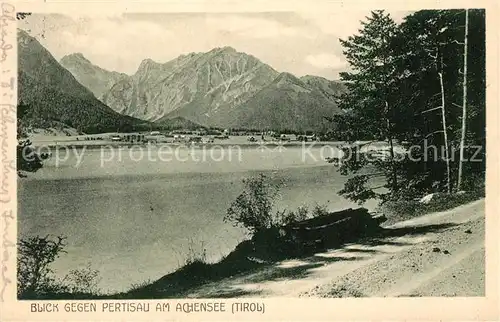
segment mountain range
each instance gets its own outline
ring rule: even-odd
[[[84,132],[123,131],[157,127],[163,128],[185,126],[191,127],[208,126],[223,128],[240,128],[290,130],[317,130],[329,126],[324,119],[340,112],[334,98],[346,90],[342,83],[315,76],[296,77],[291,74],[278,72],[255,57],[229,47],[215,48],[208,52],[183,55],[165,63],[159,63],[149,59],[143,60],[136,72],[132,75],[106,70],[94,64],[78,53],[65,56],[59,62],[38,41],[23,30],[18,30],[18,98],[23,126],[45,128],[55,125],[65,125]]]
[[[305,76],[298,78],[288,73],[280,73],[253,56],[238,51],[231,47],[222,47],[203,53],[192,53],[180,56],[165,63],[159,63],[149,59],[143,60],[133,76],[105,70],[93,64],[80,53],[64,56],[59,63],[72,73],[76,80],[91,91],[103,103],[118,113],[158,124],[168,123],[171,119],[180,117],[205,126],[221,127],[267,129],[317,130],[322,126],[329,126],[323,119],[340,113],[334,98],[346,90],[342,83],[315,76]]]
[[[18,118],[23,126],[31,128],[46,128],[63,124],[84,132],[100,132],[110,130],[126,130],[145,121],[118,113],[97,99],[91,91],[77,81],[73,75],[66,69],[34,38],[24,31],[18,29],[18,106]]]

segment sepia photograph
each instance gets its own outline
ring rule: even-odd
[[[384,9],[369,10],[306,11],[120,13],[88,15],[84,13],[16,12],[17,36],[17,234],[17,300],[115,300],[277,298],[321,299],[334,298],[485,297],[486,87],[486,8],[451,9],[401,10]],[[124,302],[118,310],[135,312],[152,310],[146,302]],[[246,303],[240,311],[261,311],[264,307]]]

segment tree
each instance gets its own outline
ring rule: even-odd
[[[451,172],[450,167],[450,162],[448,134],[448,130],[446,118],[446,108],[447,104],[444,83],[444,57],[446,53],[442,46],[447,44],[442,41],[440,35],[447,30],[448,26],[442,26],[439,16],[435,16],[428,20],[430,35],[426,34],[425,40],[423,42],[423,47],[429,56],[434,62],[435,73],[436,73],[439,83],[439,89],[440,105],[424,111],[423,110],[422,114],[437,110],[441,111],[441,126],[442,130],[440,131],[443,135],[444,151],[444,156],[443,156],[446,166],[446,189],[449,194],[451,191],[451,181],[450,176]]]
[[[365,186],[370,178],[377,176],[385,178],[386,183],[383,187],[389,188],[391,192],[395,193],[399,190],[397,170],[394,151],[394,128],[396,121],[393,104],[395,92],[394,83],[394,56],[392,46],[392,40],[397,31],[397,26],[390,16],[381,10],[373,11],[370,17],[361,22],[363,27],[357,35],[350,36],[347,40],[340,40],[344,50],[344,54],[353,71],[341,73],[341,81],[346,82],[347,92],[339,97],[339,107],[346,113],[337,117],[337,123],[341,127],[349,129],[347,140],[351,141],[368,138],[372,140],[384,140],[388,142],[389,148],[389,159],[384,162],[378,162],[375,173],[368,175],[356,175],[348,180],[347,184],[340,193],[355,201],[363,201],[369,196],[383,196],[383,194],[376,194],[373,189]],[[360,170],[367,160],[363,156],[360,161],[360,155],[357,150],[355,160],[351,159],[342,163],[341,170],[344,174],[355,173]],[[352,156],[353,152],[347,155]]]
[[[66,291],[73,294],[83,293],[90,294],[99,294],[100,290],[98,284],[100,281],[100,271],[93,269],[89,263],[86,267],[78,269],[73,269],[65,276],[61,282],[62,288]]]
[[[463,72],[463,87],[462,120],[462,124],[460,146],[460,159],[459,164],[458,177],[457,190],[460,190],[462,182],[463,169],[464,155],[464,150],[466,135],[467,111],[467,71],[468,39],[469,10],[465,8],[465,32],[464,37]]]
[[[65,237],[58,237],[55,241],[48,236],[42,237],[37,236],[19,240],[18,245],[17,276],[18,284],[18,296],[21,298],[30,298],[34,297],[38,294],[49,293],[54,292],[56,287],[53,272],[50,266],[64,251],[65,243],[64,244]]]
[[[243,180],[244,190],[229,207],[224,218],[224,222],[231,222],[236,226],[241,226],[247,229],[252,233],[256,233],[270,227],[274,224],[275,218],[273,211],[273,206],[279,190],[278,184],[274,184],[266,175],[260,173],[260,175]]]
[[[25,123],[25,119],[30,117],[33,111],[29,105],[25,104],[21,101],[18,105],[17,110],[17,139],[18,141],[16,149],[17,172],[20,177],[25,177],[24,172],[37,172],[43,165],[42,160],[49,156],[37,154],[30,141],[27,137],[27,126]]]
[[[22,20],[31,15],[33,14],[31,13],[21,12],[17,12],[16,15],[16,19],[18,20]]]
[[[90,298],[101,293],[98,287],[99,277],[99,271],[92,269],[89,263],[85,268],[75,269],[71,270],[63,279],[58,279],[55,274],[51,266],[65,251],[66,243],[65,244],[66,237],[60,236],[53,238],[48,235],[44,237],[38,236],[25,237],[18,242],[17,269],[18,299],[42,299],[65,297],[69,295]]]
[[[378,198],[383,201],[393,198],[413,198],[426,193],[441,191],[450,192],[460,176],[467,169],[467,175],[462,180],[470,187],[471,179],[485,174],[484,147],[477,157],[481,162],[466,162],[476,151],[473,146],[485,146],[485,10],[422,10],[407,16],[394,32],[386,32],[388,45],[385,51],[375,51],[375,45],[383,43],[373,30],[384,30],[376,27],[374,20],[383,20],[383,14],[373,13],[357,36],[352,36],[343,44],[346,48],[346,57],[351,66],[352,73],[343,73],[349,92],[339,98],[344,114],[334,118],[336,129],[345,141],[387,139],[389,156],[385,159],[370,159],[363,146],[348,147],[345,154],[351,158],[342,160],[340,172],[351,177],[339,193],[352,200],[362,202],[371,198]],[[411,150],[412,159],[400,158],[391,142]],[[466,54],[461,40],[468,31]],[[469,15],[467,28],[463,25],[465,15]],[[459,145],[461,152],[460,163],[456,159]],[[372,184],[383,179],[384,185]],[[387,104],[388,115],[381,107]],[[467,70],[463,66],[466,58]],[[382,59],[387,64],[379,64]]]
[[[428,178],[427,183],[438,187],[447,192],[451,192],[454,184],[460,179],[463,167],[470,168],[471,173],[484,171],[484,162],[464,162],[473,155],[473,146],[484,146],[485,126],[484,112],[485,108],[484,98],[485,90],[485,41],[484,10],[422,10],[406,17],[399,29],[399,75],[404,73],[408,76],[400,79],[399,115],[407,115],[408,119],[400,123],[405,127],[400,133],[408,133],[403,137],[412,145],[422,145],[423,140],[426,144],[443,148],[443,155],[436,158],[430,156],[422,162],[421,175]],[[469,47],[474,49],[465,51],[464,34],[473,31],[473,37],[465,37],[473,42]],[[469,127],[472,133],[466,134],[466,123],[471,123]],[[460,151],[460,162],[456,161],[456,151]],[[473,62],[472,70],[464,67]],[[434,108],[441,113],[432,113]]]
[[[16,148],[17,152],[16,158],[17,162],[17,172],[20,177],[25,177],[24,172],[35,172],[43,167],[43,160],[49,156],[45,155],[39,155],[32,146],[31,140],[19,140]]]

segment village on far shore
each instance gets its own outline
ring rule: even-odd
[[[180,129],[168,131],[162,131],[158,130],[150,131],[140,131],[128,133],[118,132],[113,132],[93,134],[82,134],[68,133],[65,135],[59,135],[55,133],[51,135],[41,134],[39,135],[35,134],[30,136],[30,141],[36,146],[100,146],[109,144],[114,145],[145,144],[210,144],[212,143],[224,145],[230,144],[253,145],[262,144],[262,142],[275,143],[282,144],[286,143],[317,142],[321,141],[326,142],[333,142],[307,130],[303,135],[298,134],[282,133],[275,131],[241,130],[231,130],[229,129],[219,130],[200,128],[195,130],[185,129]]]

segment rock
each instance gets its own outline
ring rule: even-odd
[[[427,204],[431,202],[432,200],[436,198],[438,194],[436,193],[433,193],[429,194],[423,197],[418,201],[423,204]]]
[[[434,247],[433,250],[433,252],[441,252],[440,248],[436,247]]]
[[[80,53],[75,53],[63,57],[60,61],[60,64],[71,72],[75,77],[78,82],[93,92],[96,98],[100,99],[106,91],[108,91],[116,83],[129,77],[123,73],[113,72],[105,70],[93,64]]]
[[[443,254],[449,254],[451,253],[447,250],[445,250],[444,249]]]
[[[472,234],[472,231],[469,229],[465,231],[465,233],[470,234]]]

